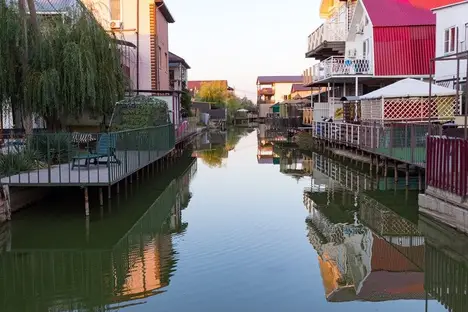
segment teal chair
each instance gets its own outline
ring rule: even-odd
[[[85,161],[84,166],[89,167],[92,160],[94,165],[98,164],[100,158],[108,157],[112,163],[116,163],[120,166],[121,162],[116,156],[116,139],[115,134],[104,133],[99,136],[99,139],[94,150],[89,150],[88,153],[75,155],[72,162],[72,170],[76,167],[81,167],[79,161],[84,159]],[[107,165],[109,162],[106,162]]]

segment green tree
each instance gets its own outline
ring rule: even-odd
[[[5,0],[0,0],[0,41],[2,45],[0,52],[0,102],[5,103],[10,102],[14,110],[22,112],[22,116],[30,116],[33,112],[43,117],[50,129],[57,130],[62,127],[62,121],[70,117],[79,118],[85,110],[95,117],[110,114],[116,102],[123,98],[125,89],[128,83],[121,67],[120,54],[115,41],[101,26],[79,0],[76,6],[70,8],[66,19],[59,18],[45,22],[31,14],[28,18],[31,23],[24,23],[24,12]],[[26,3],[22,0],[21,5]]]
[[[181,104],[182,108],[186,111],[188,116],[192,116],[191,108],[192,98],[191,94],[190,94],[189,90],[185,89],[182,91],[181,100]]]
[[[201,101],[216,103],[221,104],[225,104],[229,97],[229,93],[225,85],[220,81],[215,81],[211,82],[206,82],[201,84],[200,89],[196,96],[197,99]]]

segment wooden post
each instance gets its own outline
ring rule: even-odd
[[[120,182],[118,182],[116,186],[116,193],[119,194],[120,194]]]
[[[384,160],[384,177],[387,178],[388,174],[388,160],[386,157]]]
[[[84,189],[85,208],[85,215],[88,216],[89,216],[89,204],[88,189],[86,186]]]
[[[103,192],[101,187],[99,187],[99,201],[101,208],[103,205]]]
[[[394,174],[395,188],[396,186],[396,182],[398,182],[398,165],[396,160],[394,163]]]
[[[111,199],[112,197],[112,187],[110,184],[108,187],[108,199]]]

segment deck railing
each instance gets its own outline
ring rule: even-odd
[[[175,145],[176,135],[173,124],[169,124],[160,126],[106,133],[85,133],[75,134],[67,132],[55,133],[36,133],[25,137],[15,145],[8,145],[2,148],[0,158],[1,184],[18,185],[110,185],[165,156]]]
[[[333,56],[313,66],[313,81],[315,82],[336,76],[355,75],[373,75],[373,70],[371,60],[365,59],[356,58],[350,59],[345,59],[345,57],[339,56]]]
[[[324,42],[336,42],[345,41],[348,33],[345,22],[335,22],[327,21],[321,25],[313,32],[308,36],[308,53],[314,50]]]
[[[425,123],[404,123],[364,125],[359,125],[343,123],[325,122],[313,121],[312,132],[314,137],[332,142],[355,147],[383,156],[404,162],[424,167],[426,162],[426,137],[429,132],[429,124]],[[431,133],[438,133],[442,131],[441,126],[435,125],[431,125]]]
[[[427,153],[426,176],[426,185],[464,197],[468,195],[468,140],[460,138],[455,138],[440,136],[429,136],[427,139]]]

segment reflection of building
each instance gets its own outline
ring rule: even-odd
[[[257,131],[257,139],[258,143],[257,152],[257,160],[259,164],[268,164],[279,163],[279,156],[274,153],[272,143],[266,137],[267,131],[269,126],[265,124],[259,124]]]
[[[308,219],[309,229],[309,239],[319,255],[319,263],[327,301],[338,302],[359,300],[370,301],[378,301],[408,299],[425,299],[426,295],[424,289],[424,274],[421,269],[409,260],[402,249],[410,248],[424,252],[424,244],[408,246],[397,244],[405,238],[392,238],[396,243],[391,243],[375,234],[361,224],[345,224],[341,223],[335,224],[322,214],[319,207],[311,207],[311,214]]]
[[[188,192],[188,184],[196,169],[196,161],[190,158],[190,162],[179,163],[180,167],[171,175],[136,189],[132,199],[121,203],[113,217],[93,220],[86,236],[81,234],[84,232],[82,221],[73,224],[67,219],[66,225],[58,223],[56,231],[50,231],[34,238],[26,234],[31,228],[30,222],[21,228],[15,227],[19,234],[10,249],[0,255],[0,279],[5,282],[0,284],[0,310],[5,312],[28,311],[78,311],[83,309],[97,311],[117,309],[124,305],[128,306],[142,303],[128,301],[158,294],[168,284],[175,270],[176,256],[173,249],[171,232],[181,233],[186,226],[182,223],[180,210],[183,205],[178,199],[181,194]],[[168,186],[158,195],[153,187],[158,182]],[[57,237],[55,233],[61,233],[63,238]],[[48,238],[47,234],[54,235],[54,239]],[[41,229],[44,224],[37,224]]]

